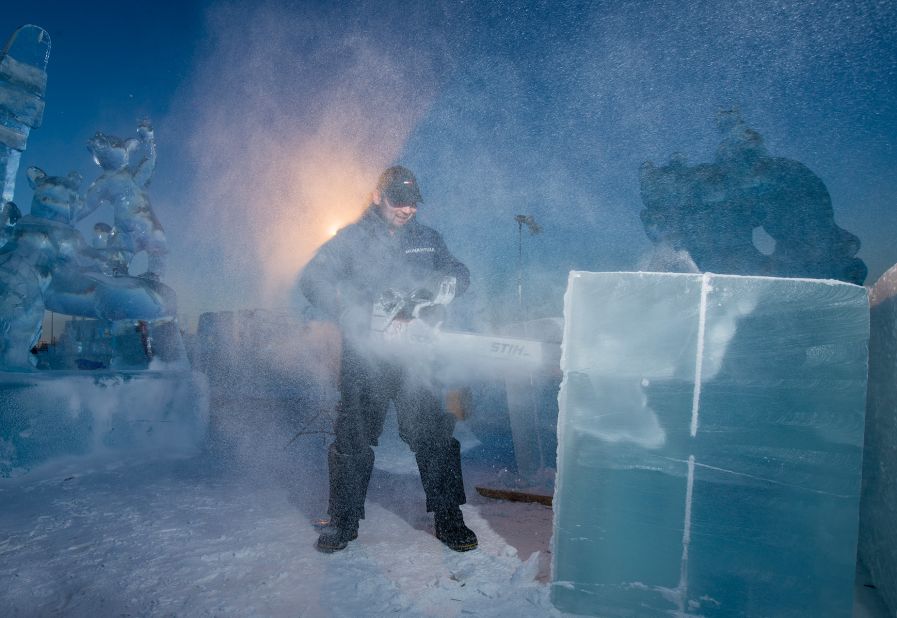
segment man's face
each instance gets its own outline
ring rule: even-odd
[[[413,217],[417,210],[417,203],[394,204],[384,195],[380,205],[380,213],[383,218],[391,228],[397,229],[403,226]]]

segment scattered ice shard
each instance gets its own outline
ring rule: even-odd
[[[836,281],[691,274],[572,272],[566,294],[559,423],[552,576],[552,601],[563,611],[590,615],[769,616],[850,616],[854,582],[863,441],[869,314],[865,288]]]
[[[44,96],[47,80],[46,68],[50,51],[50,38],[47,32],[35,25],[26,25],[16,30],[7,41],[0,55],[0,181],[3,185],[0,201],[7,202],[13,199],[16,176],[21,156],[26,147],[30,130],[40,126],[44,109]]]

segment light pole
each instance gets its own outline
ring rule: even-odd
[[[514,218],[518,225],[518,261],[517,284],[518,313],[521,320],[525,319],[522,290],[523,286],[523,264],[522,241],[522,231],[525,224],[532,236],[541,233],[541,228],[535,221],[531,215],[517,214]]]

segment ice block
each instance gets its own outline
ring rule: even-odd
[[[116,371],[99,369],[92,371],[66,371],[0,372],[0,478],[23,474],[42,464],[63,458],[104,456],[125,461],[133,460],[137,456],[178,456],[195,454],[204,443],[209,421],[208,383],[201,373],[181,370],[173,371]]]
[[[869,325],[866,288],[836,281],[692,274],[571,272],[566,295],[558,433],[558,471],[555,500],[551,599],[562,611],[603,616],[849,616],[852,610],[862,459]]]
[[[897,613],[897,520],[897,442],[897,264],[882,276],[873,287],[870,294],[871,318],[870,361],[863,485],[863,496],[861,507],[860,558],[868,569],[881,597],[887,604],[892,615]]]

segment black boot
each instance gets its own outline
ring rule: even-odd
[[[466,526],[463,520],[463,516],[458,506],[438,510],[435,515],[435,537],[452,550],[461,552],[477,549],[478,541],[475,533]]]
[[[416,459],[420,473],[423,487],[426,495],[426,505],[427,511],[438,512],[446,508],[445,504],[451,504],[453,509],[466,502],[461,466],[460,444],[456,439],[452,438],[443,442],[426,442],[414,445]]]
[[[358,522],[336,519],[334,518],[325,526],[321,530],[320,536],[316,542],[315,548],[322,553],[332,553],[346,548],[349,542],[357,539],[358,533]]]

